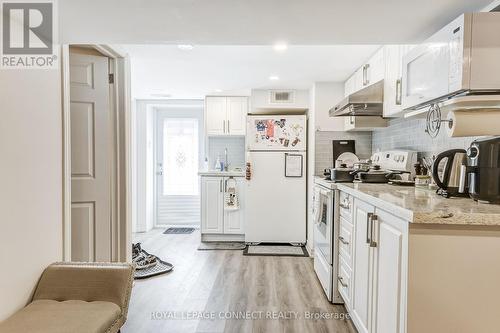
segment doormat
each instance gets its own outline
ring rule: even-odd
[[[154,266],[138,270],[139,269],[135,269],[134,274],[134,279],[144,279],[162,274],[167,273],[173,270],[173,265],[160,259],[160,258],[156,256],[156,263]],[[149,256],[150,254],[144,250],[140,250],[143,255]]]
[[[169,228],[162,233],[164,234],[191,234],[195,229],[196,228],[180,227],[171,227]]]
[[[198,250],[242,250],[246,248],[246,244],[241,242],[203,242],[199,244]]]
[[[305,246],[298,246],[275,244],[264,244],[260,245],[249,245],[243,250],[243,255],[250,256],[282,256],[303,257],[307,257],[309,256]]]

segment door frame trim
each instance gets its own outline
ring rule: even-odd
[[[114,136],[113,150],[112,187],[112,222],[111,257],[112,261],[131,261],[131,215],[132,203],[130,194],[132,169],[130,158],[131,154],[131,148],[130,73],[130,62],[127,54],[117,47],[101,44],[82,45],[78,44],[63,44],[61,52],[62,78],[62,99],[63,145],[62,149],[63,165],[63,236],[63,260],[71,261],[71,155],[70,90],[70,69],[69,64],[70,46],[86,47],[95,50],[109,58],[110,68],[110,73],[114,73],[115,81],[110,87],[110,99],[113,116]]]

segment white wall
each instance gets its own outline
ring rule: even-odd
[[[311,93],[313,99],[311,108],[314,109],[315,117],[315,131],[344,131],[344,117],[329,117],[329,110],[344,98],[344,83],[334,82],[316,82],[313,86]]]
[[[307,247],[309,252],[312,253],[313,245],[313,228],[314,224],[312,211],[313,207],[313,194],[315,167],[315,143],[317,131],[344,131],[344,123],[343,118],[337,118],[329,117],[328,113],[329,109],[341,100],[344,96],[344,84],[335,82],[315,82],[310,91],[310,107],[308,111],[308,166],[307,170],[308,183],[307,194],[308,210]]]
[[[136,201],[134,205],[136,209],[134,216],[135,221],[133,221],[135,232],[145,232],[151,230],[154,225],[154,193],[155,189],[154,178],[154,140],[155,136],[154,125],[155,121],[153,108],[148,107],[147,101],[136,101],[135,115],[136,123],[134,127],[135,133],[135,143],[134,141],[136,159],[131,162],[135,164],[136,175],[134,187],[137,189]]]
[[[4,319],[26,304],[44,268],[52,262],[62,260],[62,120],[61,97],[61,72],[57,70],[0,70],[0,239],[0,320]]]
[[[293,89],[281,88],[279,89],[252,89],[251,93],[250,102],[250,113],[257,111],[259,111],[255,109],[263,109],[276,107],[280,107],[284,108],[288,107],[293,108],[301,108],[305,109],[309,108],[310,97],[309,94],[309,90],[299,89]],[[270,94],[272,90],[283,91],[293,91],[295,95],[293,103],[287,104],[270,104]],[[268,112],[264,110],[263,113]]]

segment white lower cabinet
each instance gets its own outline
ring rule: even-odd
[[[203,176],[201,179],[201,229],[202,239],[204,235],[244,235],[244,218],[245,194],[244,177],[235,177],[236,182],[237,192],[239,199],[240,209],[231,211],[224,210],[224,198],[227,188],[229,177],[217,177]],[[220,240],[230,239],[222,237]]]
[[[351,316],[358,332],[396,333],[405,332],[405,302],[404,295],[406,276],[405,271],[407,263],[407,252],[408,222],[398,218],[363,201],[355,198],[353,216],[354,233],[353,239],[353,261],[350,285],[351,298],[348,305]],[[345,293],[345,289],[339,285],[339,289]]]
[[[406,332],[405,325],[405,313],[406,304],[403,291],[406,287],[407,247],[406,248],[408,233],[408,222],[398,218],[382,210],[376,209],[373,223],[375,247],[373,249],[373,275],[372,328],[371,332],[383,333],[390,332]]]
[[[354,254],[353,273],[351,314],[359,333],[369,332],[371,315],[370,316],[371,305],[371,299],[370,295],[372,289],[371,285],[372,279],[371,273],[372,255],[372,251],[368,242],[369,227],[368,218],[376,211],[374,207],[356,198],[354,200],[354,212],[353,216],[355,232],[354,233]]]
[[[240,207],[238,210],[234,211],[228,210],[224,211],[224,234],[244,234],[244,217],[245,195],[245,183],[244,178],[236,178],[236,190],[238,195]],[[227,191],[227,186],[228,178],[224,178],[224,190]]]

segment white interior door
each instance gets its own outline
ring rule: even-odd
[[[72,203],[71,214],[71,260],[76,261],[110,261],[112,244],[111,237],[111,195],[112,127],[109,94],[108,71],[108,58],[104,56],[70,53],[70,107],[71,129],[71,197]]]
[[[177,109],[172,108],[159,110],[157,116],[157,169],[156,225],[200,225],[200,186],[198,172],[202,164],[202,159],[204,155],[203,134],[203,111],[201,107]]]

